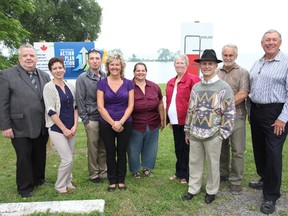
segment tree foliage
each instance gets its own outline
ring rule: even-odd
[[[24,28],[19,20],[19,17],[24,13],[28,15],[28,14],[33,12],[34,11],[34,7],[32,3],[32,0],[1,0],[0,9],[0,41],[3,41],[6,46],[10,48],[18,47],[25,39],[29,34],[29,32]]]
[[[137,57],[136,54],[134,54],[133,52],[132,57],[130,57],[129,61],[133,62],[137,62],[140,61],[140,58]]]
[[[48,41],[75,41],[73,42],[83,41],[87,39],[93,41],[97,39],[98,35],[101,31],[100,27],[102,19],[102,9],[95,0],[31,0],[35,5],[35,12],[31,15],[24,13],[21,17],[21,22],[26,29],[31,33],[29,40],[31,43],[43,40]]]
[[[176,55],[176,54],[170,51],[170,50],[166,48],[162,48],[157,51],[158,55],[158,59],[156,60],[161,61],[173,61]]]
[[[119,53],[119,54],[123,55],[123,53],[121,49],[117,48],[114,49],[110,50],[109,49],[108,53]]]
[[[0,49],[0,70],[7,68],[13,65],[17,64],[17,55],[15,55],[14,50],[19,47],[21,43],[25,42],[26,39],[29,34],[29,32],[24,28],[19,20],[20,14],[26,13],[28,14],[34,12],[34,7],[31,0],[1,0],[0,7]],[[5,56],[3,52],[4,48],[10,49],[10,57]]]

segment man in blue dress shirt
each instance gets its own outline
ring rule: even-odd
[[[288,100],[287,96],[288,82],[288,59],[285,54],[280,51],[280,46],[282,42],[281,34],[277,31],[272,29],[266,32],[263,36],[261,42],[262,47],[265,53],[253,66],[250,72],[250,85],[251,87],[249,96],[251,103],[250,121],[255,162],[257,173],[260,177],[260,181],[248,183],[250,187],[256,189],[263,189],[264,202],[262,204],[260,210],[265,214],[272,214],[275,210],[276,201],[281,197],[280,192],[282,172],[282,153],[283,147],[288,131],[286,125],[288,118]]]

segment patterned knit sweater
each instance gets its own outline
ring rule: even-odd
[[[184,130],[186,135],[194,137],[198,139],[204,139],[219,135],[224,139],[228,138],[231,134],[233,130],[235,115],[236,115],[233,92],[231,88],[225,81],[221,80],[217,80],[216,82],[208,84],[201,83],[197,83],[193,88],[191,92],[186,119]]]

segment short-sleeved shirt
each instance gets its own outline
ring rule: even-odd
[[[224,70],[224,68],[222,67],[217,69],[217,74],[221,79],[225,81],[229,84],[233,91],[234,95],[240,91],[245,91],[249,93],[250,89],[250,75],[248,71],[244,68],[241,67],[235,63],[232,70],[228,71]],[[241,104],[236,105],[236,113],[238,117],[245,117],[246,115],[246,111],[245,100],[240,103]]]
[[[125,78],[123,79],[123,83],[116,92],[113,91],[108,84],[108,82],[107,78],[98,81],[97,91],[98,89],[104,93],[104,106],[107,111],[112,119],[115,121],[119,121],[123,116],[128,106],[129,95],[129,91],[133,90],[134,88],[132,81]],[[99,121],[103,123],[107,123],[100,115]],[[131,116],[125,121],[128,122],[132,122],[132,118]]]
[[[134,93],[134,107],[132,115],[133,121],[133,130],[142,131],[140,132],[145,132],[146,130],[147,125],[148,125],[151,131],[158,127],[160,127],[159,126],[161,122],[158,108],[159,104],[163,97],[162,94],[161,90],[158,85],[153,82],[146,80],[145,91],[145,95],[142,91],[138,85],[134,82],[133,82],[135,86]]]

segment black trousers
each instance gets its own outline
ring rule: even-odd
[[[252,103],[251,108],[251,114],[250,119],[252,139],[253,149],[254,153],[254,157],[257,173],[260,176],[264,183],[263,189],[263,193],[265,200],[271,201],[275,201],[281,197],[280,191],[282,174],[282,155],[283,145],[285,141],[287,134],[288,129],[286,126],[284,133],[278,136],[274,134],[274,127],[270,125],[272,125],[278,117],[282,111],[283,105],[279,104],[275,104],[267,105],[263,106]]]
[[[41,135],[34,139],[24,137],[22,138],[16,138],[12,139],[12,143],[14,147],[16,154],[17,159],[16,164],[16,181],[17,187],[19,194],[24,194],[33,191],[34,187],[42,184],[45,180],[46,153],[46,146],[48,139],[48,135]]]
[[[175,150],[176,158],[176,171],[175,175],[179,178],[189,180],[189,145],[186,144],[185,140],[184,125],[172,125],[173,127],[173,133]]]
[[[111,125],[104,123],[100,123],[100,135],[102,136],[106,151],[107,163],[107,176],[110,184],[123,183],[125,182],[125,180],[127,169],[126,164],[127,162],[126,153],[130,137],[132,129],[132,123],[126,122],[123,124],[124,129],[121,133],[116,132],[112,129]]]

